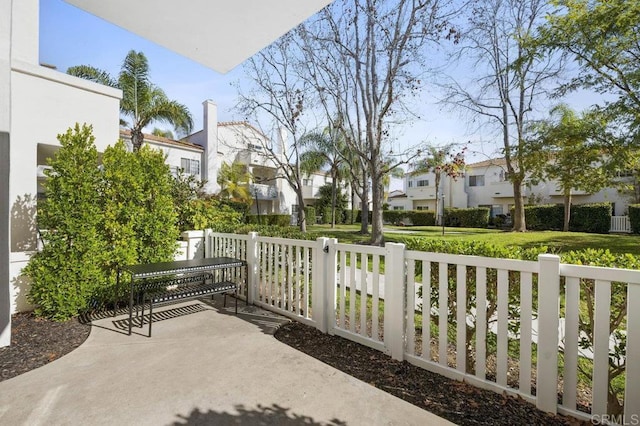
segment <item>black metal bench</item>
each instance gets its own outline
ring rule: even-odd
[[[142,308],[140,327],[142,327],[144,316],[145,304],[149,302],[149,329],[148,336],[151,338],[153,309],[154,305],[173,303],[177,301],[196,298],[218,294],[224,294],[224,304],[226,308],[226,296],[230,293],[235,293],[235,311],[237,315],[238,284],[227,279],[226,275],[229,269],[246,267],[246,261],[225,257],[218,258],[198,259],[184,261],[166,262],[128,266],[121,270],[131,273],[131,288],[129,308],[129,335],[131,334],[133,319],[133,309],[135,305],[137,318],[139,307]],[[244,276],[246,280],[246,270]]]

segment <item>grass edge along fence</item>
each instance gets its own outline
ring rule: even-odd
[[[517,395],[535,404],[544,411],[569,414],[585,420],[590,418],[576,402],[581,358],[586,345],[594,355],[590,372],[591,416],[631,414],[640,404],[640,305],[640,271],[635,270],[560,263],[558,255],[540,254],[533,261],[407,250],[404,244],[389,243],[384,247],[339,244],[336,239],[323,238],[307,241],[258,236],[255,232],[245,236],[207,232],[207,245],[221,247],[218,240],[246,239],[250,273],[248,295],[249,301],[332,334],[336,334],[383,351],[396,359],[403,359],[432,371],[486,388]],[[608,389],[611,370],[623,366],[623,400],[612,405]],[[414,315],[408,315],[405,306],[414,306],[417,302],[430,307],[427,326],[416,327]],[[351,304],[384,304],[381,331],[373,333],[373,319],[366,306],[355,307]],[[517,342],[518,380],[509,379],[508,363],[514,338]],[[622,315],[617,337],[624,336],[624,341],[610,348],[611,334],[609,329],[613,315]],[[437,342],[437,353],[415,350],[416,330],[424,342]],[[584,314],[593,317],[586,339],[580,324]],[[496,361],[496,376],[490,377],[481,362]],[[476,326],[471,339],[466,324],[471,313],[476,317]],[[488,355],[486,341],[491,335],[495,334],[495,353]],[[366,289],[368,297],[343,297],[348,292]],[[475,345],[473,369],[469,368],[469,341]],[[565,325],[565,340],[557,334],[561,316]],[[588,307],[581,298],[588,293],[595,303]],[[558,405],[557,392],[560,383],[563,389],[562,402]],[[582,259],[577,254],[573,260],[584,263],[590,257],[587,253]],[[468,301],[471,297],[478,301],[473,313]],[[302,308],[291,302],[300,298],[307,304]],[[489,304],[495,305],[491,317],[487,317]],[[431,339],[433,326],[441,331]],[[606,252],[598,262],[607,263]],[[470,280],[469,270],[475,271],[475,278]],[[293,255],[307,251],[309,257]],[[446,348],[455,348],[452,358]]]

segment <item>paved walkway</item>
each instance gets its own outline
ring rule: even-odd
[[[110,424],[133,425],[211,424],[218,425],[306,425],[329,424],[366,425],[416,425],[449,424],[444,420],[349,376],[277,341],[272,335],[276,327],[287,320],[253,307],[241,308],[242,313],[236,317],[231,310],[197,301],[166,307],[154,316],[153,338],[140,335],[126,336],[124,316],[95,320],[90,336],[82,346],[59,360],[20,376],[0,383],[0,425]]]

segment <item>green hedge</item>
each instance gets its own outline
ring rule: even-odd
[[[592,203],[590,204],[574,204],[571,206],[570,231],[577,232],[602,233],[608,233],[610,228],[611,215],[612,207],[611,203]],[[561,203],[552,205],[525,206],[525,217],[527,229],[532,230],[562,230],[564,221],[564,207]]]
[[[331,224],[332,215],[332,211],[331,207],[324,207],[322,211],[322,223],[325,224]],[[336,222],[338,222],[338,213],[336,210]]]
[[[361,223],[362,221],[362,211],[360,210],[355,210],[356,217],[355,222],[357,223]],[[372,211],[369,211],[368,214],[368,223],[371,224],[372,222]]]
[[[631,227],[631,232],[635,234],[640,234],[640,204],[633,204],[628,206],[628,213],[630,221]]]
[[[384,210],[383,213],[383,221],[386,223],[397,224],[402,221],[403,221],[406,216],[407,211],[401,210]]]
[[[291,216],[287,214],[264,214],[258,215],[256,214],[246,215],[247,223],[250,224],[259,224],[277,226],[281,226],[285,227],[291,225]]]
[[[612,207],[611,203],[595,203],[591,204],[571,205],[571,211],[570,230],[577,232],[599,233],[604,234],[609,232],[611,223]]]
[[[383,221],[394,224],[409,224],[413,226],[431,226],[435,225],[435,215],[433,211],[419,210],[387,210],[383,212]]]
[[[477,208],[446,208],[444,216],[445,226],[454,227],[479,228],[487,228],[489,224],[490,210],[484,207]]]
[[[316,218],[316,211],[315,207],[311,206],[306,206],[305,208],[306,224],[309,225],[314,225],[317,223]]]
[[[347,224],[351,224],[352,222],[353,214],[353,210],[349,209],[348,209],[344,211],[343,220],[343,222],[341,223]]]

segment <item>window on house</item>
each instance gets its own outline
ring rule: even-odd
[[[484,175],[471,175],[473,176],[469,176],[469,186],[471,187],[480,186],[484,186]]]
[[[430,186],[429,185],[429,181],[427,180],[418,180],[417,182],[417,186],[420,187]]]
[[[416,210],[429,210],[428,206],[416,206]]]
[[[307,178],[309,179],[303,179],[302,183],[304,187],[305,186],[313,186],[313,179]]]
[[[181,158],[181,166],[183,173],[194,175],[199,175],[200,173],[200,161],[186,158]]]
[[[411,188],[414,186],[414,182],[413,180],[409,180],[408,183],[408,187]]]
[[[393,210],[404,210],[404,206],[393,206]]]

